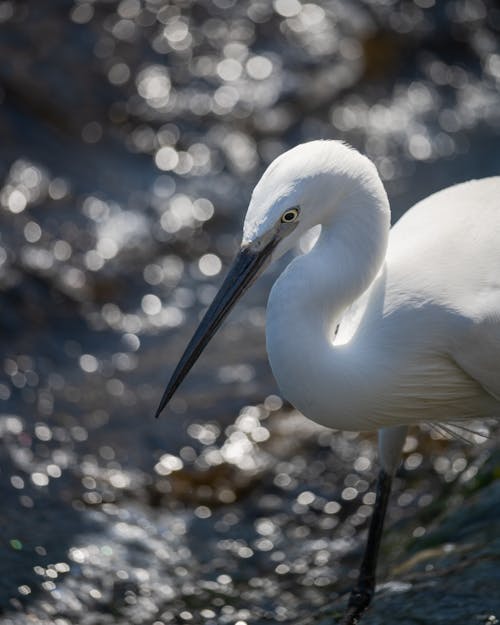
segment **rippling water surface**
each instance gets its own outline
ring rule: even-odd
[[[390,194],[395,219],[416,200],[456,181],[498,173],[500,128],[500,14],[494,2],[414,0],[300,2],[296,0],[184,0],[170,4],[164,0],[31,1],[0,1],[0,327],[1,471],[0,607],[3,624],[227,623],[240,625],[291,620],[347,590],[360,555],[356,549],[374,500],[375,452],[373,438],[318,429],[283,405],[267,365],[264,343],[265,298],[275,273],[264,278],[237,308],[170,405],[170,414],[157,422],[151,419],[165,381],[239,242],[239,230],[252,187],[267,164],[282,151],[302,141],[322,137],[347,140],[374,160]],[[417,540],[448,492],[459,502],[462,488],[471,484],[494,442],[471,433],[475,446],[443,442],[439,433],[414,431],[406,443],[406,459],[390,516]],[[395,561],[405,546],[394,544],[391,557]]]

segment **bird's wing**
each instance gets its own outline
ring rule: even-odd
[[[500,402],[500,313],[498,308],[496,315],[486,316],[481,320],[476,322],[471,326],[467,336],[452,350],[452,355],[458,365],[469,375],[474,379],[491,395]],[[500,297],[498,303],[500,308]]]
[[[405,289],[419,300],[418,304],[435,305],[437,312],[432,325],[439,324],[439,330],[434,333],[429,326],[426,331],[443,340],[442,345],[461,369],[474,379],[491,395],[500,400],[500,176],[460,184],[430,196],[408,211],[396,225],[391,233],[388,260],[395,273],[396,287]]]

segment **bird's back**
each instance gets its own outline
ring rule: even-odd
[[[487,301],[491,301],[495,311],[500,314],[500,176],[479,180],[475,180],[453,186],[432,195],[417,204],[406,213],[391,230],[387,259],[389,270],[400,280],[406,272],[413,289],[425,296],[450,303],[466,314],[476,317],[485,314]]]
[[[439,384],[440,375],[449,386],[443,394],[454,394],[453,387],[466,393],[463,399],[458,392],[456,402],[465,406],[468,397],[473,395],[468,412],[477,404],[478,412],[487,412],[491,397],[500,400],[500,176],[459,184],[432,195],[417,204],[404,215],[391,231],[382,291],[384,299],[381,318],[382,332],[392,333],[395,342],[406,343],[409,350],[415,350],[415,360],[423,359],[419,366],[427,367],[427,385]]]

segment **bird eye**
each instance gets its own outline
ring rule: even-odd
[[[299,213],[299,209],[297,208],[293,208],[286,211],[282,214],[281,221],[283,223],[291,223],[295,221],[298,217]]]

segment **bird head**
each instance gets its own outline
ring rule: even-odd
[[[156,414],[160,414],[211,338],[236,302],[268,265],[294,246],[300,236],[316,225],[335,218],[335,207],[340,205],[339,200],[350,187],[349,182],[355,175],[359,180],[368,170],[371,174],[375,168],[370,161],[348,146],[338,141],[314,141],[297,146],[282,154],[271,163],[254,189],[244,223],[241,247],[222,285],[195,332],[169,382]]]
[[[244,222],[242,246],[254,249],[263,248],[272,240],[274,244],[270,260],[275,260],[293,247],[302,235],[316,225],[327,223],[336,218],[336,209],[341,205],[340,198],[352,188],[351,181],[375,170],[371,161],[340,141],[318,140],[299,145],[282,154],[271,163],[254,189]]]

